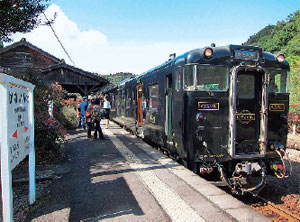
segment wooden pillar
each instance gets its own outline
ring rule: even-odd
[[[84,86],[84,97],[85,95],[88,99],[88,87],[86,83]]]

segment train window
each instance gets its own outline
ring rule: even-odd
[[[117,102],[116,100],[116,106],[120,106],[120,97],[121,93],[118,89],[118,94],[117,94],[116,98]]]
[[[122,97],[121,101],[122,107],[125,107],[125,99],[126,101],[125,96],[125,89],[123,89],[122,92]]]
[[[175,85],[175,90],[180,90],[181,88],[181,67],[180,66],[176,68],[176,79],[175,82],[176,80]]]
[[[183,77],[184,84],[184,88],[189,90],[194,89],[194,65],[186,65],[184,68],[184,79]]]
[[[132,103],[135,104],[135,91],[133,89],[132,94]]]
[[[244,99],[253,99],[255,96],[255,79],[253,75],[239,75],[238,78],[238,92],[239,98]]]
[[[114,94],[110,93],[110,97],[109,95],[111,105],[114,106]]]
[[[153,110],[157,110],[159,106],[159,94],[158,85],[156,84],[157,85],[153,85],[149,87],[150,99],[149,104],[149,108]]]
[[[197,66],[196,85],[196,89],[201,90],[223,91],[227,90],[228,84],[228,70],[226,67],[218,66],[204,66],[199,65]]]
[[[288,75],[286,71],[270,70],[268,73],[268,92],[285,93],[287,92],[287,79]]]

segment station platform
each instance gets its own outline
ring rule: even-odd
[[[94,140],[86,137],[86,131],[77,129],[67,137],[66,148],[68,154],[70,171],[56,180],[50,185],[46,201],[39,204],[29,217],[29,221],[220,221],[224,222],[229,221],[269,221],[266,217],[259,214],[227,193],[208,182],[161,153],[143,141],[112,122],[110,124],[109,129],[105,129],[104,121],[102,121],[102,129],[106,140]]]

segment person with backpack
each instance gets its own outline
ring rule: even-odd
[[[104,139],[103,133],[100,125],[101,117],[102,116],[100,104],[100,99],[96,97],[95,104],[93,107],[91,116],[92,122],[94,125],[95,123],[94,134],[94,139],[97,139],[97,135],[99,132],[99,139]]]
[[[92,113],[93,107],[95,104],[95,99],[91,99],[91,103],[88,106],[86,111],[85,116],[87,127],[87,138],[91,138],[91,135],[92,125],[93,127],[92,122]]]

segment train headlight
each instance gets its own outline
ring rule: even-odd
[[[206,48],[204,51],[204,57],[207,58],[207,59],[212,57],[213,55],[213,49],[209,48]]]
[[[282,54],[280,54],[276,56],[276,60],[280,63],[284,63],[285,59],[284,55]]]

